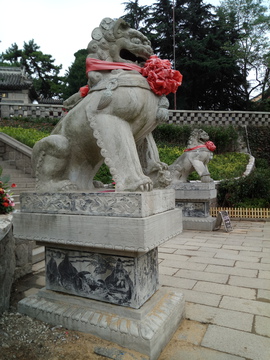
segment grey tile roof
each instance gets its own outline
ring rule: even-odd
[[[0,89],[3,90],[17,90],[28,89],[32,87],[32,80],[27,77],[27,75],[23,69],[19,67],[8,67],[0,66]]]

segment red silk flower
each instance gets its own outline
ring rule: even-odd
[[[171,69],[171,64],[169,60],[163,60],[159,58],[155,55],[152,55],[146,62],[141,72],[143,76],[147,77],[147,80],[153,92],[158,95],[167,95],[172,92],[175,93],[182,82],[182,75],[179,71]]]
[[[215,151],[216,147],[214,143],[210,141],[207,141],[205,144],[208,150],[213,151],[211,152]]]

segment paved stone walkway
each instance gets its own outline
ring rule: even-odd
[[[216,232],[194,231],[186,230],[180,235],[170,240],[159,248],[160,278],[160,284],[164,287],[172,288],[185,294],[186,302],[186,318],[158,359],[161,360],[238,360],[242,359],[270,360],[270,222],[240,221],[232,221],[233,231],[228,233],[222,228]],[[33,266],[34,274],[20,285],[25,297],[36,292],[44,285],[44,263],[39,263]]]
[[[186,303],[186,319],[192,320],[190,323],[186,320],[168,346],[174,348],[175,355],[168,357],[161,355],[160,360],[178,360],[243,359],[270,360],[270,222],[232,221],[233,231],[228,233],[221,229],[215,232],[184,231],[181,235],[170,240],[159,248],[160,268],[160,282],[163,286],[180,290],[185,293]],[[180,351],[184,340],[188,346],[186,350]]]

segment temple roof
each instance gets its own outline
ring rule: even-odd
[[[32,87],[32,80],[28,78],[28,77],[24,69],[19,67],[8,67],[0,66],[0,89],[3,90],[19,90],[28,89]]]

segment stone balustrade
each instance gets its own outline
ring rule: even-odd
[[[62,105],[58,105],[36,104],[17,104],[5,102],[6,103],[0,103],[0,117],[3,118],[21,117],[38,118],[61,118],[64,113]]]
[[[169,121],[167,123],[177,125],[196,125],[198,124],[203,125],[226,126],[230,125],[237,126],[270,126],[270,112],[254,112],[232,111],[226,111],[194,110],[178,110],[176,111],[170,110]]]
[[[230,125],[243,126],[253,125],[258,126],[270,126],[270,112],[254,112],[232,111],[189,110],[188,110],[169,110],[169,117],[168,124],[181,125],[203,125],[226,126]],[[40,118],[60,118],[65,114],[61,105],[28,104],[15,104],[6,102],[4,103],[0,103],[0,114],[1,118],[23,117]]]

